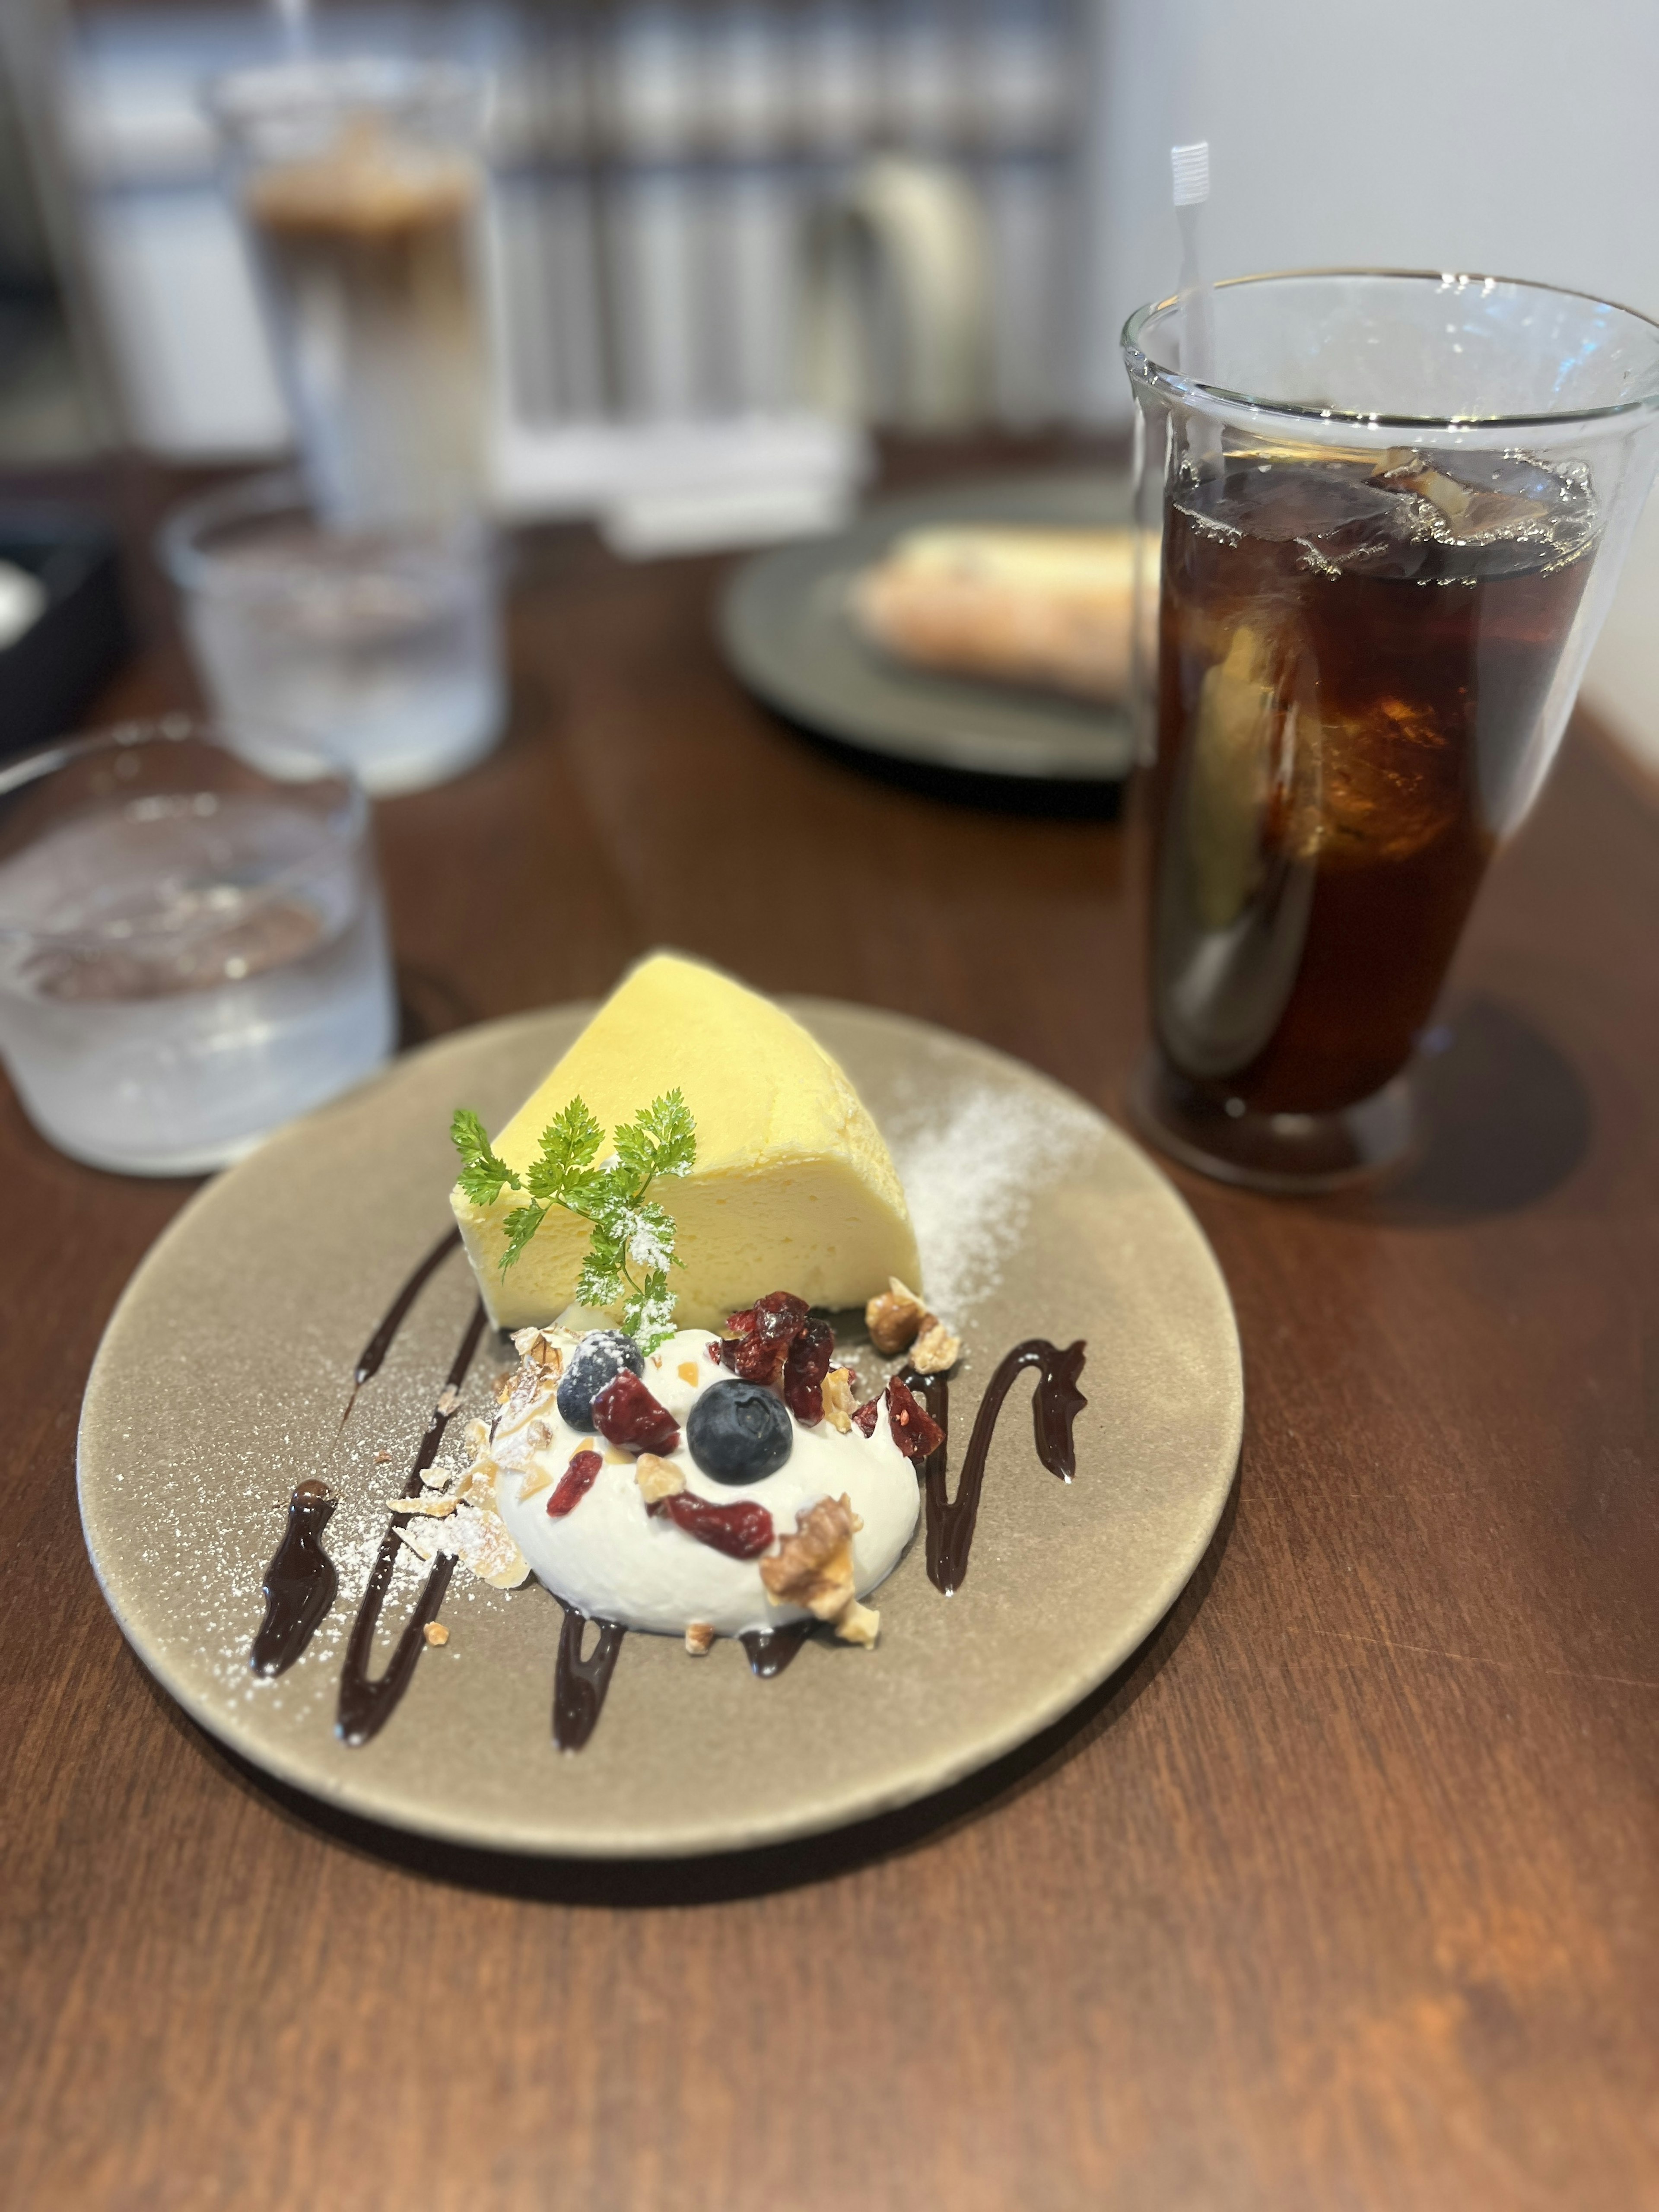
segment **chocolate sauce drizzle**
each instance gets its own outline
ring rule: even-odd
[[[252,1644],[250,1663],[255,1674],[270,1678],[281,1674],[298,1659],[335,1600],[338,1587],[337,1571],[319,1542],[322,1531],[335,1510],[337,1500],[320,1481],[307,1480],[295,1489],[289,1506],[286,1530],[264,1577],[265,1616]]]
[[[927,1571],[935,1587],[949,1596],[966,1577],[989,1449],[1001,1406],[1017,1374],[1028,1367],[1040,1370],[1032,1403],[1036,1450],[1045,1469],[1068,1482],[1076,1470],[1073,1428],[1077,1413],[1088,1403],[1076,1383],[1085,1362],[1085,1343],[1077,1340],[1063,1352],[1046,1339],[1024,1340],[1006,1354],[992,1376],[978,1409],[953,1500],[948,1495],[947,1477],[949,1391],[944,1377],[908,1371],[903,1379],[946,1435],[922,1467],[927,1515]]]
[[[622,1626],[601,1620],[592,1621],[599,1632],[592,1650],[584,1657],[581,1641],[591,1620],[560,1600],[563,1615],[555,1680],[552,1719],[552,1741],[561,1752],[574,1753],[586,1747],[598,1723],[626,1631]]]
[[[353,1374],[353,1388],[340,1424],[343,1430],[354,1407],[359,1389],[378,1372],[404,1320],[429,1278],[449,1253],[459,1246],[461,1240],[459,1226],[452,1227],[422,1260],[399,1291],[359,1356]]]
[[[936,1588],[951,1595],[965,1580],[992,1437],[1003,1403],[1017,1374],[1030,1367],[1039,1370],[1032,1406],[1036,1449],[1044,1468],[1068,1482],[1074,1473],[1073,1423],[1086,1401],[1077,1386],[1086,1349],[1080,1340],[1062,1351],[1047,1340],[1031,1339],[1014,1346],[995,1370],[978,1409],[954,1499],[948,1495],[949,1388],[944,1376],[906,1371],[904,1381],[945,1434],[920,1470],[927,1499],[927,1571]],[[374,1636],[403,1545],[397,1532],[410,1516],[394,1512],[369,1574],[348,1642],[339,1692],[337,1732],[351,1747],[365,1745],[382,1729],[407,1688],[425,1644],[424,1629],[439,1615],[456,1564],[451,1553],[435,1559],[389,1662],[378,1680],[368,1674]],[[287,1529],[264,1579],[266,1613],[251,1649],[255,1673],[275,1677],[297,1661],[337,1595],[338,1573],[319,1540],[337,1502],[322,1483],[301,1483],[289,1501]],[[626,1630],[614,1622],[593,1621],[561,1601],[562,1618],[554,1688],[551,1736],[559,1751],[576,1753],[588,1742],[600,1717]],[[359,1356],[341,1426],[344,1428],[362,1386],[377,1374],[417,1297],[461,1237],[453,1228],[425,1255],[404,1284]],[[487,1316],[480,1301],[469,1320],[401,1494],[415,1498],[440,1449],[451,1414],[483,1333]],[[769,1681],[786,1671],[808,1639],[811,1622],[747,1632],[740,1638],[754,1676]],[[584,1656],[583,1638],[590,1624],[599,1630],[593,1647]]]
[[[811,1623],[796,1623],[772,1631],[753,1631],[742,1633],[740,1640],[747,1655],[751,1673],[760,1680],[771,1680],[784,1672],[797,1656],[810,1632]]]
[[[407,1688],[424,1645],[424,1628],[438,1616],[455,1565],[453,1554],[438,1555],[386,1668],[377,1680],[368,1674],[375,1631],[402,1547],[398,1530],[410,1516],[395,1512],[374,1562],[350,1633],[340,1686],[336,1731],[349,1746],[365,1745],[384,1725]],[[485,1326],[486,1314],[481,1301],[475,1306],[401,1494],[407,1498],[419,1494],[422,1474],[434,1463],[453,1407],[445,1411],[446,1401],[460,1391]]]

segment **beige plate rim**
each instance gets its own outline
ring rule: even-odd
[[[110,1503],[112,1435],[131,1338],[178,1253],[223,1208],[241,1176],[268,1176],[321,1144],[366,1099],[453,1059],[469,1066],[518,1050],[555,1020],[575,1025],[592,1011],[592,1002],[571,1003],[486,1023],[422,1045],[347,1097],[278,1133],[256,1152],[194,1194],[145,1255],[112,1310],[88,1375],[77,1436],[77,1486],[84,1538],[99,1585],[122,1632],[149,1672],[193,1719],[228,1749],[279,1782],[362,1819],[452,1844],[533,1856],[663,1859],[755,1849],[832,1830],[930,1796],[985,1767],[1061,1718],[1130,1657],[1168,1612],[1201,1559],[1233,1487],[1243,1432],[1243,1379],[1236,1318],[1218,1262],[1185,1200],[1147,1156],[1094,1107],[1024,1062],[946,1030],[872,1008],[821,999],[786,997],[781,1001],[842,1054],[861,1030],[909,1051],[921,1047],[1061,1099],[1097,1124],[1121,1170],[1157,1200],[1170,1237],[1194,1248],[1185,1257],[1211,1277],[1219,1295],[1206,1357],[1212,1363],[1216,1406],[1184,1536],[1109,1632],[1087,1638],[1012,1717],[929,1755],[918,1752],[900,1774],[849,1782],[797,1807],[772,1808],[763,1817],[586,1826],[577,1834],[545,1818],[485,1820],[452,1802],[389,1803],[365,1770],[331,1771],[303,1741],[290,1747],[251,1730],[241,1706],[204,1697],[171,1641],[147,1619],[143,1580],[122,1556]],[[869,1661],[902,1664],[902,1653],[883,1651]],[[358,1349],[356,1342],[342,1346],[343,1368]],[[786,1692],[798,1668],[767,1690]],[[1088,1334],[1092,1322],[1084,1316],[1074,1333]],[[906,1562],[920,1552],[920,1531]]]

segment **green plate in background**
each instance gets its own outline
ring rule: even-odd
[[[955,485],[881,503],[839,535],[781,548],[746,563],[730,581],[720,612],[720,637],[727,659],[744,685],[778,712],[812,731],[875,754],[924,768],[1045,782],[1118,784],[1127,776],[1133,756],[1129,719],[1125,711],[1044,692],[906,667],[880,653],[860,637],[848,611],[851,583],[903,532],[939,523],[1089,529],[1129,526],[1133,489],[1127,475],[1076,471]]]

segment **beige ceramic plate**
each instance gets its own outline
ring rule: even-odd
[[[738,1848],[825,1829],[917,1798],[983,1765],[1065,1712],[1146,1637],[1191,1574],[1224,1508],[1241,1439],[1242,1379],[1235,1322],[1218,1268],[1186,1207],[1146,1158],[1091,1108],[1021,1065],[943,1031],[848,1006],[805,1000],[793,1008],[842,1061],[890,1140],[915,1213],[931,1299],[963,1332],[965,1354],[951,1399],[955,1457],[987,1376],[1010,1345],[1030,1334],[1088,1340],[1074,1483],[1062,1486],[1036,1463],[1024,1381],[1017,1382],[997,1435],[968,1577],[947,1601],[927,1581],[920,1537],[880,1593],[882,1640],[874,1652],[811,1642],[781,1677],[756,1680],[735,1643],[693,1661],[675,1641],[634,1634],[625,1639],[598,1731],[580,1755],[555,1752],[549,1725],[560,1608],[537,1584],[504,1595],[458,1571],[444,1607],[449,1644],[423,1652],[405,1700],[373,1742],[350,1750],[332,1732],[343,1646],[357,1595],[473,1302],[465,1261],[446,1261],[341,1431],[355,1358],[401,1280],[447,1224],[449,1111],[466,1102],[499,1127],[592,1012],[568,1007],[483,1027],[415,1053],[373,1085],[282,1134],[201,1193],[146,1258],[109,1325],[87,1391],[79,1442],[80,1498],[90,1555],[118,1622],[148,1667],[201,1724],[271,1775],[362,1815],[463,1843],[530,1853],[666,1856]],[[341,1596],[301,1661],[276,1681],[255,1680],[246,1658],[292,1486],[321,1475],[342,1498],[325,1539],[340,1571]],[[486,1339],[462,1411],[482,1411],[501,1351]],[[381,1635],[400,1625],[419,1581],[412,1567],[396,1582]]]

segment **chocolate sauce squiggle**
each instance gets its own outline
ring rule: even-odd
[[[1040,1376],[1033,1398],[1034,1440],[1040,1462],[1048,1472],[1069,1482],[1075,1470],[1073,1422],[1087,1401],[1076,1385],[1085,1361],[1085,1345],[1080,1340],[1062,1351],[1045,1339],[1024,1340],[1005,1356],[990,1379],[977,1412],[953,1500],[947,1491],[948,1386],[942,1376],[906,1372],[904,1381],[946,1434],[922,1469],[927,1509],[927,1567],[930,1580],[947,1596],[959,1588],[966,1577],[990,1444],[1002,1404],[1018,1372],[1036,1367]]]
[[[286,1530],[262,1584],[267,1605],[264,1618],[252,1646],[250,1662],[255,1674],[270,1678],[282,1674],[299,1658],[337,1595],[338,1572],[320,1544],[321,1533],[335,1510],[337,1500],[321,1482],[311,1480],[296,1486],[289,1506]]]
[[[396,1513],[374,1562],[350,1634],[340,1686],[336,1733],[354,1747],[368,1742],[386,1722],[407,1687],[424,1645],[424,1626],[437,1617],[455,1565],[453,1553],[437,1557],[384,1674],[372,1680],[368,1673],[375,1631],[402,1547],[397,1530],[409,1516]],[[453,1407],[445,1401],[461,1389],[483,1330],[487,1316],[479,1301],[466,1328],[402,1493],[406,1498],[419,1494],[422,1474],[434,1461]]]
[[[585,1658],[580,1646],[590,1619],[560,1600],[563,1614],[555,1681],[552,1721],[553,1742],[560,1751],[579,1752],[588,1741],[599,1718],[620,1649],[627,1632],[621,1625],[594,1620],[599,1636],[592,1651]]]
[[[352,1390],[342,1419],[342,1429],[352,1412],[359,1389],[377,1374],[402,1325],[427,1281],[448,1254],[461,1243],[459,1226],[447,1232],[417,1265],[398,1293],[359,1356],[354,1370]]]
[[[771,1680],[786,1670],[800,1650],[810,1631],[810,1623],[796,1623],[772,1631],[754,1631],[743,1633],[740,1638],[748,1657],[751,1672],[757,1679]]]

